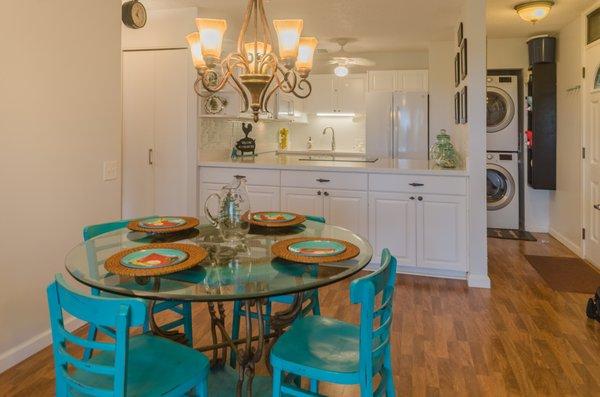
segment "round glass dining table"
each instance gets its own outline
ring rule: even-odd
[[[291,228],[252,228],[242,243],[233,244],[222,239],[218,229],[201,219],[201,225],[188,231],[166,235],[135,232],[125,228],[103,234],[77,245],[66,255],[66,270],[78,281],[96,289],[120,295],[148,299],[150,327],[153,333],[183,342],[185,338],[178,332],[162,330],[154,318],[153,308],[156,301],[169,300],[207,302],[210,316],[213,344],[197,349],[203,351],[213,350],[212,368],[225,366],[228,348],[237,355],[238,377],[235,393],[241,397],[245,382],[246,395],[252,395],[252,383],[255,365],[264,354],[267,365],[269,348],[299,314],[309,312],[315,303],[311,300],[314,295],[305,292],[338,282],[357,273],[369,263],[372,257],[372,247],[364,238],[344,228],[308,220],[302,224]],[[209,256],[195,268],[157,277],[133,277],[112,274],[105,269],[104,262],[112,255],[126,249],[146,244],[169,242],[196,244],[207,250]],[[331,238],[348,241],[360,249],[359,255],[349,260],[331,263],[307,264],[286,261],[273,256],[271,246],[278,241],[297,237]],[[256,333],[252,321],[246,321],[246,338],[233,340],[225,326],[225,311],[223,303],[227,301],[240,301],[244,311],[251,312],[258,321],[254,322]],[[293,303],[281,311],[271,315],[271,327],[273,331],[268,335],[264,335],[264,304],[267,298],[282,295],[293,295]]]

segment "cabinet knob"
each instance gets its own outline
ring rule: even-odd
[[[422,196],[418,196],[418,200],[421,201],[423,200],[423,197]]]
[[[320,196],[322,193],[321,191],[318,191],[317,194],[318,195]]]
[[[326,190],[324,193],[324,196],[329,196],[329,194]]]

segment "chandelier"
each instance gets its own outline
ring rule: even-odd
[[[260,112],[269,112],[268,105],[270,99],[278,90],[284,93],[290,93],[302,99],[310,95],[312,88],[307,78],[312,68],[314,52],[318,42],[315,37],[301,37],[303,19],[272,20],[278,39],[278,56],[273,50],[271,34],[264,9],[263,0],[249,0],[241,29],[238,36],[237,51],[229,54],[221,59],[223,37],[227,27],[227,20],[196,18],[197,31],[186,36],[191,51],[194,64],[198,74],[194,87],[199,96],[211,95],[221,90],[227,85],[232,86],[242,98],[242,113],[251,110],[254,122],[258,121]]]

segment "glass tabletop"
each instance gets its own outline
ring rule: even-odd
[[[372,248],[366,240],[344,228],[307,220],[301,225],[280,230],[261,228],[252,229],[245,239],[243,244],[235,246],[223,241],[217,229],[201,220],[201,225],[195,229],[171,235],[150,234],[132,231],[126,228],[103,234],[76,246],[66,255],[66,269],[75,279],[89,286],[121,295],[163,300],[216,301],[244,300],[295,293],[328,285],[349,277],[364,268],[371,260]],[[210,255],[200,265],[191,269],[159,277],[131,277],[111,274],[104,268],[104,261],[121,250],[151,243],[174,242],[196,244],[206,249]],[[274,256],[271,251],[271,246],[278,241],[298,237],[315,237],[332,238],[351,242],[360,249],[359,255],[352,259],[333,263],[321,264],[304,264],[286,261]]]

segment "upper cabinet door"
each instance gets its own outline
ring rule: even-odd
[[[428,92],[428,70],[396,70],[395,86],[395,90],[400,91],[422,92],[423,91]]]
[[[422,195],[417,208],[417,222],[418,262],[420,267],[462,271],[466,271],[466,238],[467,232],[466,197],[460,196],[438,195]]]
[[[312,91],[310,96],[304,100],[304,109],[306,113],[312,113],[312,114],[320,112],[329,113],[333,112],[335,103],[334,96],[334,80],[332,75],[314,75],[309,78],[312,87]]]
[[[379,91],[383,91],[390,92],[395,90],[396,71],[368,71],[368,87],[370,92]]]
[[[343,78],[336,78],[335,81],[334,89],[336,101],[335,111],[343,113],[364,113],[366,109],[365,96],[366,76],[363,74],[358,74],[354,75],[349,75]]]

